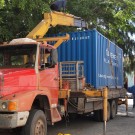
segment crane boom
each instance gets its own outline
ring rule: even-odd
[[[48,30],[51,26],[54,27],[57,25],[68,26],[73,26],[78,27],[87,28],[87,23],[79,17],[77,17],[73,15],[60,12],[53,11],[53,12],[48,13],[44,13],[44,18],[29,34],[25,37],[35,39],[39,38],[37,39],[43,38],[43,37],[47,32]]]

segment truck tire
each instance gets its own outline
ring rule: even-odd
[[[118,99],[115,100],[116,104],[116,115],[118,111]]]
[[[104,121],[103,114],[103,110],[98,110],[94,111],[94,117],[96,121],[103,122]],[[107,121],[109,121],[111,116],[111,114],[110,111],[111,113],[110,106],[110,102],[108,100],[107,109]]]
[[[107,121],[109,121],[111,116],[111,111],[110,102],[108,100],[107,109]]]
[[[22,128],[21,135],[47,135],[47,127],[46,118],[44,112],[41,110],[34,109],[32,110],[31,111],[29,117],[25,126]]]
[[[115,118],[117,110],[117,108],[116,101],[114,100],[112,100],[111,105],[111,119]]]
[[[102,112],[104,111],[100,110],[95,110],[94,113],[94,117],[95,121],[102,122],[103,120],[103,113]]]

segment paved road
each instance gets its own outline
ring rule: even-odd
[[[72,135],[103,135],[103,123],[101,122],[95,122],[92,118],[88,117],[79,117],[79,118],[72,120],[69,122],[67,127],[64,121],[56,123],[54,126],[49,126],[48,129],[48,135],[56,135],[59,133],[68,133]],[[123,105],[119,106],[118,113],[115,119],[111,120],[108,122],[107,123],[107,131],[106,135],[135,135],[135,109],[132,109],[132,100],[129,100],[129,112],[127,117],[125,111],[125,106]],[[11,131],[0,131],[0,135],[16,135]]]

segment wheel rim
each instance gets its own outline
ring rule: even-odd
[[[35,135],[45,135],[45,130],[44,132],[45,127],[44,123],[41,119],[37,121],[35,128]]]

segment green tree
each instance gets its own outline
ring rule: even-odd
[[[4,2],[4,0],[0,0],[0,9],[3,8],[5,0]]]
[[[91,29],[95,28],[102,33],[107,37],[114,42],[120,47],[122,48],[124,52],[124,56],[130,57],[129,58],[129,60],[125,65],[127,71],[135,70],[135,38],[134,41],[131,37],[134,33],[135,35],[135,1],[133,0],[86,0],[72,0],[72,2],[68,3],[68,10],[72,13],[83,18],[88,22],[89,26]]]
[[[124,56],[128,56],[130,58],[126,65],[127,66],[129,71],[134,69],[135,71],[135,64],[134,66],[135,60],[134,56],[135,48],[135,38],[134,40],[130,38],[130,34],[131,35],[135,34],[135,1],[133,0],[68,0],[67,10],[66,12],[70,13],[77,16],[81,17],[88,22],[89,28],[90,29],[96,28],[99,31],[122,48],[124,52]],[[45,12],[49,12],[50,11],[49,6],[50,3],[56,0],[47,0],[49,1],[41,0],[0,0],[0,41],[8,41],[12,39],[13,38],[24,37],[42,20],[44,11]],[[59,29],[58,27],[51,30],[49,32],[69,31],[72,29],[68,29],[64,27],[60,27]]]
[[[32,30],[36,25],[43,17],[43,13],[46,12],[50,11],[49,6],[49,0],[48,3],[43,1],[44,0],[20,0],[22,1],[14,0],[1,0],[0,4],[1,3],[3,3],[3,6],[1,6],[0,11],[0,41],[8,41],[12,39],[12,38],[25,37],[28,33],[28,32]]]

